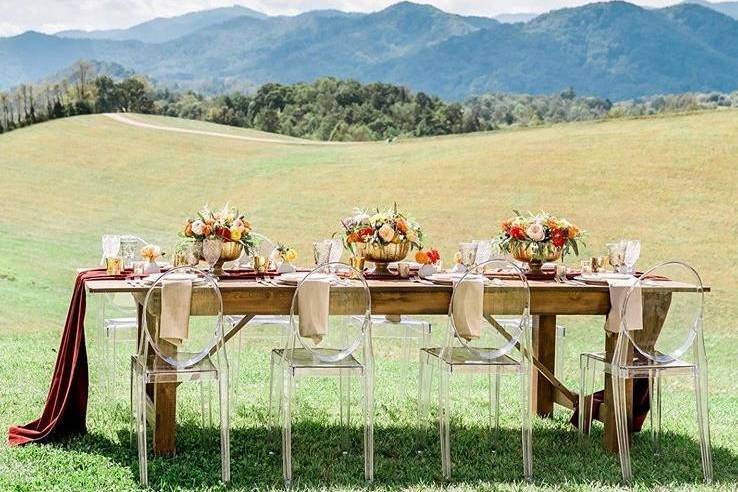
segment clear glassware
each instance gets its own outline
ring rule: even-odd
[[[461,255],[461,262],[464,266],[468,268],[472,266],[476,259],[477,245],[473,242],[465,242],[459,244],[459,251]]]
[[[104,235],[102,239],[103,259],[108,258],[113,258],[118,256],[120,252],[121,244],[121,240],[120,236],[116,235]]]
[[[329,262],[330,258],[331,251],[333,246],[332,240],[321,240],[323,241],[314,242],[313,245],[314,258],[316,266],[320,266],[324,265]]]
[[[625,243],[624,252],[624,273],[633,274],[635,273],[635,266],[639,258],[641,249],[641,245],[639,240],[628,240],[623,242]]]
[[[136,258],[141,246],[145,244],[138,238],[131,236],[125,236],[120,238],[120,254],[123,259],[124,264],[124,268],[128,269],[132,268],[132,264]]]
[[[208,238],[203,241],[203,256],[205,260],[209,265],[210,269],[212,269],[217,261],[220,259],[221,253],[222,243],[220,239],[212,239]]]
[[[610,264],[614,269],[615,272],[620,272],[624,263],[625,251],[625,245],[622,241],[615,243],[609,243],[606,245],[608,249],[608,260]]]

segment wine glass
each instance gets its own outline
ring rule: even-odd
[[[222,249],[222,243],[220,239],[212,239],[208,238],[203,241],[203,256],[205,260],[208,264],[211,270],[220,258]]]
[[[331,240],[321,240],[323,241],[314,242],[313,245],[314,258],[316,266],[321,266],[329,262],[331,250],[333,245]]]
[[[631,274],[635,274],[635,265],[640,255],[641,247],[639,240],[626,240],[628,241],[623,241],[624,245],[624,259],[625,273]]]
[[[488,240],[474,240],[473,243],[475,246],[475,258],[474,262],[476,265],[480,265],[485,262],[489,261],[492,255],[492,241]]]

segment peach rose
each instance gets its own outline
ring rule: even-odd
[[[388,243],[392,241],[395,236],[395,232],[393,228],[388,224],[383,224],[379,230],[379,235],[384,241]]]

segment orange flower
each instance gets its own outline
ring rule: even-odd
[[[206,225],[203,226],[203,236],[210,236],[212,230],[211,226],[206,224]]]
[[[402,218],[398,218],[395,223],[397,231],[403,234],[406,234],[408,230],[408,225],[406,221]]]
[[[415,256],[415,258],[416,262],[424,265],[426,264],[430,264],[430,260],[427,253],[426,253],[422,251],[418,251]]]
[[[184,231],[184,235],[188,237],[192,237],[193,236],[192,227],[192,222],[190,221],[188,221],[185,227]]]
[[[547,225],[549,229],[554,230],[558,229],[558,224],[556,219],[552,217],[547,219],[546,225]]]
[[[579,230],[576,226],[572,225],[568,228],[568,238],[570,239],[574,239],[578,236],[580,232]]]
[[[356,232],[352,232],[347,238],[347,243],[352,243],[361,242],[361,238],[359,234]]]
[[[512,225],[512,219],[506,219],[508,220],[504,220],[501,224],[502,229],[507,232],[509,232]]]

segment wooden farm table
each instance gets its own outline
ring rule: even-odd
[[[535,368],[532,384],[532,405],[539,416],[547,417],[553,414],[554,402],[569,409],[574,409],[578,396],[554,376],[555,367],[556,319],[557,315],[607,315],[610,309],[609,289],[605,286],[561,284],[550,281],[529,281],[533,322],[532,348]],[[369,280],[373,315],[447,315],[451,296],[451,288],[447,286],[431,285],[402,280]],[[223,280],[219,282],[224,304],[224,314],[243,316],[243,320],[225,335],[229,340],[255,315],[288,315],[295,287],[285,286],[267,286],[251,280]],[[154,429],[153,451],[158,454],[173,454],[176,448],[176,384],[161,384],[150,388],[147,414]],[[672,292],[692,290],[690,286],[664,280],[656,287],[644,287],[644,329],[636,333],[645,346],[655,343],[669,308]],[[617,451],[611,384],[606,376],[604,402],[595,418],[604,423],[604,444],[608,450]],[[88,293],[132,293],[140,308],[147,288],[134,286],[123,280],[88,281]],[[607,358],[611,361],[617,336],[605,331],[603,347]],[[504,280],[505,285],[511,292],[521,288],[521,282]],[[500,286],[489,290],[500,296]],[[632,396],[632,385],[628,384],[627,393]]]

